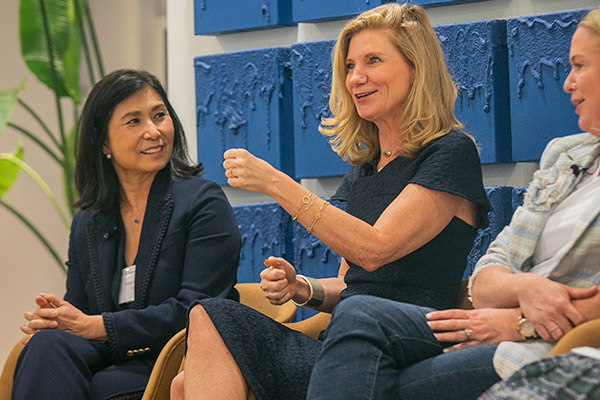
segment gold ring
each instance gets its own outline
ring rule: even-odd
[[[550,333],[550,334],[557,329],[561,328],[557,325],[552,328],[547,331]]]
[[[466,340],[464,341],[469,341],[471,336],[472,330],[468,328],[465,328],[464,331],[466,336]]]

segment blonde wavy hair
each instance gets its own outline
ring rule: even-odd
[[[600,8],[596,8],[588,13],[580,22],[577,27],[583,27],[587,28],[591,30],[595,33],[600,36]],[[600,37],[597,44],[600,45]]]
[[[382,30],[386,32],[389,39],[415,70],[414,81],[410,90],[403,113],[403,140],[400,149],[394,149],[398,155],[412,158],[431,142],[453,130],[462,130],[463,126],[454,115],[454,106],[457,95],[457,90],[446,68],[442,51],[435,33],[424,10],[420,7],[390,3],[375,8],[361,14],[347,24],[340,33],[333,51],[333,59],[332,84],[329,104],[333,117],[322,119],[319,131],[327,136],[332,149],[344,160],[356,165],[372,160],[379,153],[379,143],[378,130],[375,124],[360,117],[357,112],[352,96],[346,89],[346,59],[351,38],[356,34],[365,30]]]

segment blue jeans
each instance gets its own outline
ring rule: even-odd
[[[443,348],[453,344],[438,342],[426,322],[425,315],[432,309],[370,296],[357,295],[344,300],[335,308],[330,325],[327,329],[323,349],[315,365],[310,380],[307,399],[339,399],[467,399],[476,398],[499,379],[491,362],[496,345],[481,345],[443,354]]]

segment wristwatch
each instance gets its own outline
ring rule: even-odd
[[[517,329],[521,335],[523,339],[524,340],[525,340],[529,338],[534,338],[538,337],[538,335],[533,324],[522,315],[521,315],[518,322]]]

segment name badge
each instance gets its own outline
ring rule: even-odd
[[[131,302],[135,300],[135,277],[136,265],[133,265],[122,269],[121,284],[120,283],[119,299],[120,304]]]

